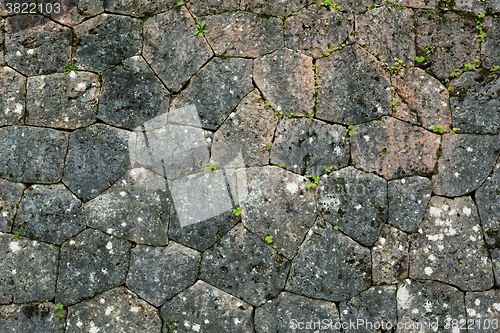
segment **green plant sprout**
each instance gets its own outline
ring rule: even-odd
[[[398,100],[392,100],[391,104],[394,106],[398,103]]]
[[[185,5],[185,3],[189,2],[189,0],[185,0],[185,2],[178,2],[177,5],[180,6]]]
[[[483,13],[479,13],[476,20],[476,27],[478,30],[478,40],[480,43],[485,41],[486,34],[483,29],[483,25],[480,21],[479,19],[481,19],[485,17],[485,14]]]
[[[273,242],[273,236],[269,235],[267,236],[266,236],[265,240],[270,246]],[[272,247],[276,249],[277,247],[277,245],[275,245]]]
[[[456,132],[460,130],[460,128],[454,128],[451,130],[450,131],[451,134],[455,134]]]
[[[431,129],[433,132],[442,134],[444,132],[444,128],[442,126],[438,125],[436,126],[431,126]]]
[[[491,68],[490,72],[495,73],[496,73],[497,70],[500,69],[500,66],[498,65],[494,65],[492,69]]]
[[[207,173],[215,172],[218,166],[217,164],[212,164],[214,163],[210,162],[206,164],[204,169],[204,173],[209,174]]]
[[[406,9],[406,7],[390,1],[386,0],[386,5],[392,8],[397,9]]]
[[[209,31],[205,30],[206,20],[204,20],[200,23],[202,24],[196,24],[197,29],[198,29],[195,33],[196,36],[202,37]]]
[[[318,3],[319,6],[324,6],[330,9],[335,9],[333,10],[341,11],[341,7],[333,3],[329,0],[325,0],[321,3]]]
[[[313,190],[315,189],[317,184],[318,184],[320,176],[305,175],[306,178],[312,178],[313,180],[314,181],[309,181],[306,185],[307,188]]]
[[[60,302],[58,303],[54,306],[54,312],[56,312],[56,314],[60,317],[64,317],[64,313],[63,304],[61,304]]]
[[[279,166],[285,168],[286,167],[285,163],[281,163],[280,165],[279,163]]]
[[[76,73],[78,73],[77,71],[77,67],[73,65],[67,65],[69,64],[65,65],[65,69],[62,77],[64,78],[67,73],[72,71]]]
[[[232,169],[231,171],[231,175],[232,175],[236,174],[237,178],[238,179],[242,179],[244,176],[238,173],[236,169]]]
[[[333,226],[333,228],[337,231],[339,231],[339,227],[337,226]]]
[[[423,56],[417,56],[415,59],[416,62],[419,63],[423,63],[421,62],[425,61],[425,57]]]
[[[21,231],[17,232],[14,232],[14,236],[11,238],[22,238],[24,237],[20,235],[23,233],[24,233],[24,228],[22,228]]]
[[[233,209],[232,214],[236,216],[242,215],[241,214],[241,208],[239,207],[235,209]]]
[[[331,166],[324,169],[328,172],[331,172],[333,168],[333,166]]]
[[[273,144],[274,143],[271,142],[267,143],[267,150],[271,150]]]
[[[346,128],[346,130],[347,134],[345,140],[345,141],[348,145],[350,143],[350,139],[353,135],[357,134],[351,129],[353,129],[353,125],[349,125],[347,130]]]
[[[391,73],[395,74],[400,70],[406,67],[403,60],[399,60],[394,63],[394,67],[387,66],[387,69],[392,72]]]

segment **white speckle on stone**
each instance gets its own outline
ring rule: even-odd
[[[381,245],[384,245],[386,241],[386,239],[382,237],[378,239],[380,240],[379,241]]]
[[[76,78],[76,73],[73,71],[71,71],[69,75],[70,78]]]
[[[84,91],[86,89],[87,85],[84,83],[82,82],[77,85],[77,90],[80,91]]]
[[[102,304],[105,303],[105,299],[103,298],[101,299],[100,300],[101,305]]]
[[[139,308],[137,307],[131,307],[130,312],[132,312],[137,313],[139,310]]]
[[[9,247],[11,251],[15,253],[16,252],[17,252],[22,248],[20,247],[18,242],[11,242],[10,244],[9,242]]]
[[[416,308],[412,310],[413,315],[414,314],[418,314],[419,312],[420,311]]]
[[[107,229],[107,233],[112,234],[114,230],[115,229],[109,228]]]
[[[468,307],[467,311],[468,315],[472,317],[475,317],[476,313],[475,309],[469,309]]]
[[[435,261],[436,259],[436,257],[432,254],[430,255],[429,255],[428,259],[432,261]]]
[[[362,137],[364,138],[366,142],[369,142],[370,138],[368,135],[366,135]]]
[[[472,210],[470,208],[466,207],[463,208],[463,213],[467,215],[468,216],[470,215]]]
[[[106,246],[106,249],[111,250],[112,249],[112,245],[111,241],[109,241]]]
[[[123,197],[126,196],[126,192],[122,191],[121,193],[120,191],[120,195]]]
[[[13,268],[12,273],[14,276],[17,272],[17,270],[15,269],[14,270]]]
[[[468,147],[466,148],[467,152],[472,152],[473,150],[473,148],[472,147]]]
[[[200,330],[200,325],[198,324],[193,324],[193,325],[192,329],[197,332],[201,331]]]
[[[436,241],[441,240],[443,239],[443,235],[441,234],[437,234],[439,235],[426,235],[427,238],[431,241]]]
[[[496,311],[500,311],[500,303],[495,303],[494,302],[493,307]]]
[[[404,284],[402,287],[398,289],[397,296],[397,301],[401,308],[405,309],[411,306],[411,302],[410,295],[408,289]]]
[[[476,238],[475,237],[471,235],[469,238],[471,241],[476,241]]]
[[[94,282],[95,280],[95,272],[91,272],[90,275],[89,279],[90,279],[91,282]]]
[[[22,114],[23,112],[23,105],[19,103],[16,103],[15,106],[15,110],[14,112],[18,114]]]
[[[235,324],[238,325],[243,322],[237,318],[235,318],[233,319]]]
[[[427,300],[424,305],[424,307],[427,313],[431,313],[433,308],[432,303],[428,300]]]
[[[97,328],[93,322],[90,322],[91,327],[89,331],[89,333],[96,333],[100,331],[100,330],[98,327]]]
[[[476,299],[475,301],[475,305],[478,306],[479,306],[481,302],[480,299]]]
[[[206,318],[204,322],[206,323],[204,324],[208,324],[211,322],[207,319]]]
[[[298,185],[295,183],[288,183],[286,186],[286,190],[291,193],[293,194],[297,193],[298,189]]]
[[[122,227],[126,227],[127,225],[124,221],[121,225]]]
[[[442,211],[440,208],[436,207],[430,207],[429,213],[433,216],[440,216],[440,215]]]
[[[108,306],[105,311],[105,315],[110,315],[114,309],[114,306]]]
[[[80,321],[79,320],[76,324],[77,327],[81,328],[83,325],[84,324]]]
[[[430,276],[433,272],[432,268],[428,267],[427,266],[424,270],[425,273]]]

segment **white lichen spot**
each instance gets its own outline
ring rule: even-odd
[[[433,216],[439,217],[442,211],[440,208],[436,207],[430,207],[429,213]]]
[[[475,317],[476,316],[476,312],[475,309],[469,309],[468,307],[467,311],[468,315],[472,317]]]
[[[242,323],[242,320],[237,319],[239,318],[234,318],[234,321],[235,325],[240,325],[238,324]]]
[[[398,289],[397,294],[397,301],[401,308],[405,309],[410,307],[411,305],[411,300],[409,292],[407,286],[403,285]],[[408,279],[406,282],[408,283]]]
[[[296,194],[298,190],[298,185],[295,183],[288,183],[286,186],[286,190],[292,194]]]
[[[114,309],[114,306],[108,306],[105,311],[105,315],[110,315]]]
[[[131,307],[130,311],[136,313],[139,311],[139,307]]]
[[[112,249],[112,245],[111,241],[109,241],[106,246],[106,249],[111,250]]]
[[[500,303],[495,303],[494,302],[493,307],[496,311],[500,311]]]
[[[474,242],[475,240],[476,242],[476,238],[475,237],[471,235],[469,238],[470,240]]]
[[[427,300],[424,305],[424,307],[427,313],[431,313],[433,308],[433,307],[432,303],[428,300]]]
[[[465,207],[463,209],[463,213],[467,215],[468,216],[471,214],[472,210],[471,208]]]
[[[121,193],[120,191],[120,195],[123,197],[126,196],[126,192],[122,191]]]
[[[15,253],[16,252],[17,252],[22,248],[20,247],[18,242],[11,242],[10,244],[9,242],[9,247],[11,251]]]
[[[76,324],[77,327],[81,328],[83,325],[84,324],[80,321],[79,320]]]
[[[424,270],[425,273],[429,276],[433,273],[433,269],[429,267],[426,267]]]
[[[436,259],[436,257],[432,254],[430,255],[429,255],[428,259],[432,261],[435,261]]]
[[[105,303],[105,299],[103,298],[101,299],[100,300],[101,305],[102,304]]]
[[[418,314],[419,312],[420,311],[416,308],[412,310],[413,315],[414,314]]]
[[[478,225],[474,225],[476,226],[472,227],[472,230],[476,232],[479,232],[479,226]]]
[[[369,142],[370,138],[368,135],[366,135],[362,137],[364,138],[366,142]]]
[[[16,103],[15,106],[15,110],[14,112],[18,114],[22,114],[23,112],[23,105],[19,103]]]
[[[74,245],[77,243],[73,240],[71,240],[70,243],[70,245]]]
[[[89,333],[96,333],[100,331],[100,330],[98,327],[97,328],[93,322],[90,322],[91,327],[89,331]]]

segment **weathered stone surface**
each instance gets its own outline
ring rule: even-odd
[[[167,194],[167,185],[164,178],[143,168],[137,168],[129,171],[108,190],[85,204],[85,219],[90,227],[95,228],[119,238],[124,238],[137,243],[161,246],[168,244],[168,227],[170,207],[172,206],[172,200]]]
[[[351,166],[322,177],[318,185],[319,189],[318,199],[322,214],[324,219],[357,241],[366,246],[372,246],[377,239],[380,231],[387,219],[388,213],[387,190],[387,184],[384,179],[372,174],[359,171]]]
[[[45,184],[56,183],[60,181],[63,173],[64,161],[67,150],[68,140],[69,134],[51,129],[47,129],[34,127],[14,126],[0,128],[0,177],[11,181],[23,183],[41,183]]]
[[[10,182],[6,180],[0,179],[0,232],[10,232],[12,227],[14,216],[16,215],[19,203],[23,194],[25,187],[23,184],[16,183]]]
[[[468,193],[478,188],[488,176],[492,170],[497,159],[497,153],[500,147],[500,136],[465,134],[445,134],[442,140],[442,153],[439,159],[438,173],[432,178],[433,188],[433,192],[438,195],[451,196],[460,196]]]
[[[257,333],[265,333],[269,332],[286,333],[298,329],[298,322],[305,324],[299,331],[306,332],[314,332],[313,325],[308,326],[307,323],[323,323],[322,327],[328,327],[328,332],[341,332],[338,329],[330,328],[330,323],[334,324],[339,321],[339,313],[334,303],[322,300],[312,299],[286,292],[282,292],[276,299],[269,300],[255,311],[255,328]],[[316,326],[316,329],[320,327]]]
[[[252,79],[252,60],[248,59],[231,58],[227,59],[214,58],[201,70],[195,75],[186,89],[182,91],[178,97],[173,101],[171,109],[186,107],[193,104],[196,108],[202,127],[211,130],[217,130],[242,99],[253,90]]]
[[[286,286],[286,290],[305,296],[340,302],[352,297],[370,286],[371,282],[371,257],[369,249],[361,246],[348,237],[336,230],[328,223],[319,218],[301,246],[293,262],[291,270]]]
[[[352,46],[346,46],[340,51],[335,51],[329,57],[317,60],[317,74],[319,89],[319,98],[320,104],[316,114],[317,118],[345,125],[357,124],[378,118],[391,113],[391,95],[390,80],[381,63],[369,53],[356,44]]]
[[[26,91],[26,78],[15,71],[8,67],[0,67],[0,125],[12,125],[19,124],[25,112],[25,100],[24,102]],[[0,57],[0,64],[1,62],[1,55]]]
[[[396,286],[381,286],[377,287],[372,287],[349,300],[350,301],[340,303],[339,308],[342,322],[347,323],[355,322],[361,324],[354,329],[351,327],[343,330],[347,333],[352,332],[374,332],[382,330],[368,329],[371,325],[366,325],[367,322],[374,323],[378,322],[380,326],[382,322],[386,323],[390,322],[394,327],[397,320]],[[391,331],[386,329],[390,325],[384,325],[384,331]],[[357,321],[364,320],[364,325]],[[345,326],[349,327],[348,325],[344,324]]]
[[[493,270],[495,279],[495,285],[496,287],[500,286],[500,249],[496,249],[490,252],[490,256],[492,261]]]
[[[268,236],[273,236],[271,244],[278,251],[282,252],[285,257],[290,258],[294,256],[305,236],[314,223],[317,214],[315,200],[313,192],[306,188],[307,179],[274,166],[247,169],[246,175],[248,194],[241,205],[242,211],[242,221],[250,230],[264,240]]]
[[[357,40],[360,45],[366,46],[367,50],[373,54],[377,54],[378,59],[391,66],[399,60],[403,60],[406,66],[413,65],[416,54],[415,47],[415,37],[413,19],[413,11],[410,9],[395,9],[387,6],[383,6],[369,11],[362,15],[357,16],[355,25],[356,29]]]
[[[66,159],[66,166],[64,171],[63,182],[71,191],[85,202],[90,200],[96,197],[120,178],[129,168],[130,163],[128,149],[128,132],[124,130],[120,130],[103,124],[96,124],[87,128],[78,130],[71,133],[68,152]]]
[[[463,17],[451,12],[446,12],[442,17],[436,12],[427,12],[423,10],[417,10],[415,15],[416,19],[416,55],[425,54],[427,46],[432,46],[433,52],[425,55],[426,60],[420,64],[429,69],[441,80],[449,78],[456,68],[460,68],[467,63],[473,63],[473,59],[480,59],[480,48],[477,38],[475,21],[469,18]]]
[[[200,279],[234,295],[253,305],[258,306],[264,303],[266,299],[274,298],[283,289],[286,277],[290,268],[290,262],[277,253],[263,241],[248,231],[240,223],[226,234],[215,247],[206,251],[201,262]]]
[[[190,79],[198,70],[202,66],[212,57],[213,53],[205,38],[194,36],[197,29],[188,11],[183,6],[178,10],[173,10],[157,15],[146,22],[144,26],[144,38],[143,55],[152,68],[168,88],[174,91],[179,91]]]
[[[207,15],[211,15],[220,13],[225,12],[237,11],[239,8],[240,0],[191,0],[185,4],[193,14],[199,17]]]
[[[70,62],[71,50],[71,29],[59,25],[40,15],[15,15],[6,19],[5,28],[6,32],[5,43],[5,59],[8,64],[18,71],[25,75],[30,76],[44,74],[51,72],[63,72],[64,66]]]
[[[258,90],[254,90],[241,101],[236,109],[216,132],[213,139],[211,159],[217,164],[222,165],[227,165],[241,154],[243,159],[241,162],[246,166],[251,166],[268,165],[270,152],[268,148],[268,143],[272,142],[274,133],[278,122],[278,118],[270,108],[265,103],[258,92]]]
[[[418,125],[422,125],[421,124],[418,120],[418,119],[417,115],[415,111],[409,109],[408,105],[402,101],[403,99],[396,93],[394,93],[395,97],[394,97],[393,101],[396,100],[397,102],[393,107],[393,109],[392,116],[396,118],[412,124]]]
[[[296,173],[304,175],[320,176],[327,173],[326,168],[333,167],[329,170],[337,170],[348,165],[349,159],[349,146],[345,141],[346,128],[336,124],[332,125],[320,121],[308,119],[295,119],[281,120],[276,130],[274,143],[272,147],[270,159],[271,163],[279,165],[285,162],[285,168]]]
[[[4,58],[5,52],[4,45],[5,41],[4,24],[5,26],[4,20],[0,20],[0,65],[3,65],[4,63]],[[3,15],[2,13],[1,15]]]
[[[393,2],[399,5],[414,8],[431,9],[435,9],[438,7],[439,1],[440,0],[396,0]]]
[[[52,3],[55,11],[56,7],[56,3],[62,4],[63,9],[60,13],[49,15],[52,19],[65,25],[74,26],[80,23],[84,20],[98,15],[104,12],[104,6],[105,0],[46,0],[42,4]]]
[[[338,0],[334,2],[334,3],[340,6],[343,11],[351,12],[356,13],[362,13],[366,11],[371,7],[376,4],[380,4],[383,2],[379,0]]]
[[[354,166],[368,172],[375,172],[389,180],[404,176],[411,176],[416,174],[424,176],[433,174],[441,137],[437,134],[425,130],[390,117],[383,117],[382,120],[355,126],[352,130],[356,133],[351,139],[351,155]]]
[[[489,16],[484,18],[483,29],[486,34],[485,40],[482,44],[481,49],[481,56],[482,64],[485,68],[492,69],[495,65],[500,66],[500,19],[498,16],[494,17]],[[498,12],[500,12],[500,2],[497,2],[498,6]]]
[[[274,17],[261,17],[251,13],[245,12],[229,12],[218,15],[214,15],[206,17],[206,28],[207,32],[206,37],[216,55],[221,56],[226,56],[249,57],[255,58],[273,51],[277,49],[283,45],[282,21]]]
[[[277,112],[283,112],[283,116],[293,114],[300,116],[311,115],[314,104],[314,96],[315,90],[314,85],[314,74],[312,68],[312,58],[297,52],[283,48],[272,53],[256,59],[254,63],[254,79],[257,85],[263,94],[265,99],[273,105]]]
[[[95,122],[98,107],[99,83],[97,74],[86,72],[80,72],[76,73],[72,71],[63,77],[60,73],[57,73],[44,76],[37,76],[28,78],[27,87],[27,116],[25,122],[28,125],[58,128],[71,129],[88,126]]]
[[[456,0],[455,5],[456,9],[477,15],[481,13],[500,13],[500,3],[495,0]]]
[[[190,288],[181,293],[165,304],[161,309],[161,314],[163,318],[163,332],[178,332],[180,333],[198,331],[199,332],[253,332],[252,313],[253,309],[251,305],[200,280]]]
[[[114,333],[123,332],[142,332],[161,333],[161,320],[157,310],[152,306],[140,299],[133,293],[123,287],[117,287],[101,294],[93,298],[82,302],[73,306],[69,307],[66,333],[100,332],[98,331]]]
[[[439,282],[431,281],[420,281],[407,279],[398,285],[397,295],[398,309],[398,318],[401,328],[396,330],[397,333],[408,332],[426,332],[428,331],[437,332],[439,327],[445,328],[442,332],[453,332],[452,325],[452,321],[461,322],[460,325],[465,324],[466,317],[464,299],[464,294],[456,288]],[[412,323],[422,323],[424,328],[418,327],[412,328]],[[405,324],[411,329],[403,329]]]
[[[379,236],[372,249],[372,276],[373,284],[377,285],[386,284],[395,284],[400,282],[404,279],[408,277],[409,259],[408,253],[409,245],[407,235],[403,232],[397,229],[387,225],[385,225],[382,229]]]
[[[500,164],[498,164],[494,169],[493,174],[475,191],[475,199],[480,217],[486,243],[491,246],[500,246],[500,168]]]
[[[473,330],[481,332],[496,332],[498,328],[498,324],[500,321],[500,292],[497,290],[491,290],[483,292],[467,292],[465,296],[465,301],[468,321],[470,324],[468,328],[469,330]],[[482,325],[478,325],[480,321]]]
[[[175,243],[171,243],[166,247],[152,247],[140,245],[132,249],[132,254],[126,283],[127,287],[155,306],[160,306],[191,285],[196,281],[200,259],[200,253],[191,249]]]
[[[389,216],[388,223],[403,231],[411,233],[415,232],[419,225],[422,221],[426,208],[431,196],[432,188],[431,181],[423,177],[416,176],[390,181],[388,184]]]
[[[104,13],[100,15],[75,26],[74,30],[77,41],[77,47],[72,61],[80,68],[96,72],[105,70],[110,67],[118,65],[125,59],[140,53],[142,46],[142,22],[137,19],[125,16],[116,15],[112,15]]]
[[[311,56],[321,57],[327,49],[332,49],[345,41],[351,33],[353,28],[352,23],[352,16],[336,10],[330,10],[323,6],[311,5],[311,6],[298,12],[297,14],[288,18],[285,22],[285,44],[287,48],[296,50]]]
[[[54,298],[56,285],[56,273],[58,261],[58,248],[52,245],[23,238],[15,238],[10,234],[0,233],[0,304],[7,304],[11,302],[18,303],[23,303],[37,301],[43,301]]]
[[[75,304],[81,300],[88,298],[117,286],[125,282],[130,256],[131,243],[125,240],[112,237],[98,231],[92,229],[88,229],[69,241],[65,242],[61,247],[56,299],[57,302],[61,302],[65,305]]]
[[[253,12],[260,14],[276,16],[288,16],[295,12],[296,12],[303,8],[312,2],[309,0],[274,0],[266,3],[266,2],[258,0],[241,0],[240,5],[240,10],[245,10]]]
[[[65,326],[65,319],[58,316],[54,310],[54,303],[47,303],[37,304],[34,303],[28,304],[17,305],[13,304],[4,306],[0,306],[0,325],[5,331],[16,332],[45,333],[63,333]]]
[[[416,113],[419,125],[429,130],[438,125],[443,127],[443,132],[449,132],[452,121],[450,107],[448,90],[436,79],[431,76],[423,70],[418,68],[408,68],[407,70],[401,71],[394,78],[393,82],[399,95],[408,106],[410,110]]]
[[[24,231],[23,236],[30,237],[53,243],[60,245],[67,239],[76,235],[86,227],[82,212],[82,206],[81,201],[77,198],[62,184],[54,185],[34,185],[25,190],[23,197],[19,205],[19,209],[16,218],[13,232],[19,232]]]
[[[451,199],[435,196],[431,199],[423,221],[419,228],[418,233],[410,235],[410,278],[431,279],[455,285],[462,290],[473,291],[487,290],[493,286],[494,280],[491,261],[486,250],[481,230],[478,213],[474,203],[470,197],[463,197]]]
[[[131,15],[137,17],[146,17],[154,15],[163,12],[176,6],[179,1],[175,0],[146,0],[106,0],[106,10],[110,12],[115,13],[127,15]]]

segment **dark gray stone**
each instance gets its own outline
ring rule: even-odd
[[[14,218],[17,212],[18,206],[24,191],[25,187],[23,184],[15,183],[0,179],[0,232],[11,232],[12,227]]]
[[[23,183],[40,183],[45,184],[56,183],[60,181],[62,177],[64,165],[64,160],[67,150],[69,134],[51,129],[47,129],[34,127],[14,126],[0,128],[0,177],[11,181]]]
[[[255,311],[255,328],[257,333],[268,333],[266,332],[286,333],[298,330],[309,333],[318,332],[317,328],[321,328],[330,332],[340,332],[340,330],[334,328],[336,322],[340,322],[339,313],[334,303],[322,300],[312,299],[287,292],[282,292],[277,298],[270,300],[265,303]]]
[[[0,67],[0,125],[4,126],[7,125],[14,125],[19,124],[25,113],[26,78],[15,71],[8,67]],[[1,62],[1,55],[0,57],[0,64]]]
[[[58,249],[56,246],[24,238],[15,238],[10,234],[0,233],[0,304],[17,303],[21,303],[50,300],[54,298],[56,287],[58,256]]]
[[[387,219],[388,213],[387,190],[387,183],[384,179],[370,173],[366,173],[358,170],[351,166],[322,177],[318,185],[319,189],[318,199],[320,208],[324,219],[344,232],[357,241],[366,246],[372,246],[377,239],[382,228]]]
[[[404,279],[408,277],[409,261],[409,256],[408,252],[409,248],[408,238],[405,233],[388,225],[384,225],[381,231],[378,239],[375,243],[372,249],[372,278],[373,284],[378,285],[387,284],[389,285],[399,283]]]
[[[280,121],[275,134],[274,144],[271,151],[270,162],[277,165],[285,163],[285,168],[296,173],[304,175],[320,176],[327,173],[326,168],[333,168],[329,170],[337,170],[348,165],[350,154],[349,145],[345,142],[346,128],[336,124],[332,125],[323,122],[305,118],[307,119],[289,119]]]
[[[240,10],[244,10],[254,12],[260,14],[276,16],[288,16],[298,11],[306,6],[312,2],[311,0],[276,0],[267,2],[259,0],[241,0],[240,5]]]
[[[56,301],[66,305],[74,304],[82,300],[96,295],[121,284],[125,282],[127,272],[129,263],[131,243],[125,240],[112,237],[98,231],[89,228],[74,238],[64,243],[61,248],[57,288],[56,297]]]
[[[283,289],[290,266],[290,262],[282,256],[278,254],[263,241],[239,224],[226,234],[219,243],[205,252],[201,264],[200,279],[234,295],[253,305],[258,306],[264,303],[266,299],[270,299],[276,296]]]
[[[434,195],[430,202],[423,221],[419,228],[417,233],[409,236],[410,244],[410,278],[425,279],[431,279],[451,284],[467,291],[482,291],[493,287],[494,279],[491,261],[485,247],[477,210],[474,203],[470,197],[463,197],[450,199]]]
[[[77,130],[71,134],[63,179],[64,184],[76,195],[85,202],[95,198],[125,174],[130,165],[128,149],[128,140],[129,134],[126,130],[121,130],[102,124],[96,124],[87,128]]]
[[[343,11],[351,12],[356,13],[362,13],[366,11],[374,5],[383,3],[382,1],[378,0],[338,0],[334,2],[332,0],[331,2],[336,4],[340,6]],[[396,2],[399,0],[395,0]]]
[[[475,199],[480,217],[486,243],[490,246],[496,247],[500,246],[500,169],[500,164],[497,164],[492,174],[475,192]]]
[[[389,216],[388,223],[401,230],[410,233],[415,232],[422,220],[428,203],[431,197],[432,189],[431,181],[427,178],[416,176],[404,178],[388,182]]]
[[[25,75],[31,76],[63,71],[66,64],[70,64],[72,34],[70,29],[54,22],[40,15],[15,15],[6,19],[5,28],[6,32],[5,43],[5,61],[13,68]]]
[[[500,66],[500,18],[497,16],[486,16],[483,21],[483,29],[486,34],[485,40],[482,44],[481,49],[481,56],[482,64],[485,68],[492,69],[495,65]],[[500,14],[500,2],[497,1],[497,10]],[[497,73],[499,73],[497,68]]]
[[[344,47],[341,51],[334,51],[329,57],[317,60],[317,82],[320,87],[318,95],[320,104],[316,113],[317,118],[345,125],[356,124],[372,120],[391,113],[391,85],[390,80],[381,63],[369,53],[356,44]]]
[[[68,239],[76,235],[86,227],[82,212],[82,202],[77,198],[62,184],[55,185],[34,185],[25,190],[23,197],[20,203],[13,230],[13,232],[19,232],[24,230],[23,235],[59,245]]]
[[[145,22],[144,29],[144,37],[143,56],[166,86],[173,91],[179,91],[204,64],[212,57],[213,53],[209,45],[203,37],[195,36],[197,29],[195,23],[184,6],[177,10],[172,10],[155,16]]]
[[[77,72],[72,71],[64,76],[59,73],[43,76],[37,76],[28,78],[27,87],[27,116],[25,122],[28,125],[47,127],[70,129],[75,129],[81,127],[85,127],[95,122],[98,107],[99,83],[97,74],[86,72]]]
[[[476,15],[483,13],[500,13],[500,3],[495,0],[456,0],[455,4],[455,8],[462,11]]]
[[[167,301],[193,284],[197,278],[200,259],[200,253],[194,250],[172,242],[166,247],[152,247],[140,245],[132,249],[132,253],[129,270],[126,283],[127,287],[136,293],[142,298],[157,307],[162,305]]]
[[[104,6],[105,0],[45,0],[42,4],[52,3],[55,10],[56,8],[56,3],[62,4],[63,8],[62,12],[55,15],[54,13],[47,15],[56,21],[61,23],[64,25],[74,27],[74,26],[91,17],[93,17],[104,12]]]
[[[73,58],[73,62],[80,68],[96,72],[105,70],[110,67],[118,65],[125,59],[131,57],[140,53],[142,46],[142,22],[137,19],[125,16],[115,15],[111,15],[105,13],[85,21],[74,28],[77,46]]]
[[[239,8],[240,0],[189,0],[186,4],[189,9],[194,15],[199,17],[207,15],[211,15],[220,13],[228,11],[237,11]]]
[[[490,256],[492,261],[493,270],[495,278],[495,285],[496,287],[500,286],[500,249],[496,249],[490,252]]]
[[[354,329],[345,324],[348,328],[343,330],[347,333],[354,332],[364,333],[367,332],[377,332],[386,331],[390,332],[392,327],[396,326],[397,318],[396,286],[380,286],[378,287],[372,287],[356,296],[347,302],[343,302],[339,304],[340,315],[343,323],[356,323],[356,328]],[[386,323],[381,330],[372,328],[368,323],[382,325],[382,322]]]
[[[4,20],[0,20],[0,65],[3,65],[4,63],[4,59],[5,51],[4,47],[5,41],[5,37],[4,28],[5,24]],[[1,15],[3,15],[2,13]]]
[[[119,14],[130,15],[137,17],[148,17],[168,10],[176,6],[180,2],[177,0],[107,0],[105,4],[106,8],[106,11]]]
[[[103,84],[99,101],[99,109],[98,118],[111,125],[132,130],[147,121],[167,112],[170,99],[170,95],[168,91],[162,84],[141,56],[137,56],[125,60],[123,64],[112,69],[108,70],[103,73]]]
[[[163,320],[163,332],[176,332],[180,333],[195,332],[254,332],[252,320],[253,307],[249,304],[200,280],[190,288],[181,293],[165,304],[161,309],[161,313]]]
[[[465,300],[467,315],[467,319],[470,324],[467,329],[477,332],[489,332],[493,333],[498,331],[498,324],[500,321],[500,291],[496,290],[491,290],[483,292],[467,292],[465,296]]]
[[[141,299],[124,287],[117,287],[101,294],[93,298],[81,302],[68,308],[68,317],[66,327],[66,333],[84,333],[89,332],[93,333],[102,332],[116,333],[123,332],[142,332],[161,333],[161,320],[157,309]]]
[[[336,230],[329,224],[319,218],[308,234],[293,262],[290,274],[287,281],[286,290],[305,296],[339,302],[344,301],[369,288],[371,283],[371,255],[369,249],[361,246],[353,240]]]
[[[29,304],[16,305],[14,304],[4,306],[0,306],[0,327],[3,327],[4,332],[19,332],[42,333],[63,333],[65,326],[65,317],[59,317],[54,310],[55,303],[44,303],[40,304],[33,303]]]
[[[283,48],[272,53],[259,58],[254,61],[254,80],[267,102],[271,103],[275,110],[287,116],[293,114],[300,116],[304,116],[312,114],[313,108],[315,103],[314,98],[315,90],[314,73],[312,67],[312,58],[301,53]]]
[[[217,130],[242,99],[253,90],[252,79],[252,60],[248,59],[231,58],[227,59],[214,58],[201,70],[195,75],[186,89],[182,91],[172,104],[172,109],[186,107],[193,104],[196,107],[202,127],[211,130]]]
[[[432,178],[433,188],[433,192],[438,195],[451,196],[460,196],[468,193],[478,188],[486,179],[492,170],[498,157],[497,153],[500,147],[500,136],[465,134],[445,134],[442,140],[442,153],[438,161],[438,173]]]

